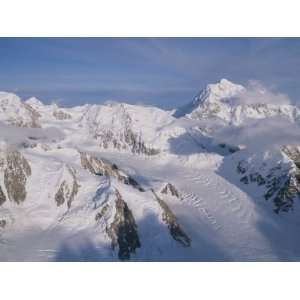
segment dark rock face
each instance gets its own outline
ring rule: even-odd
[[[116,211],[114,219],[109,228],[107,228],[107,232],[112,241],[112,246],[113,250],[117,245],[119,249],[118,254],[119,259],[124,261],[130,259],[130,255],[136,251],[136,249],[141,247],[141,245],[138,234],[137,230],[137,226],[135,220],[131,211],[128,207],[127,203],[122,199],[121,195],[117,189],[116,192],[116,196],[117,198],[115,204]]]
[[[101,160],[95,157],[91,156],[86,153],[82,152],[80,152],[81,166],[85,169],[86,169],[91,173],[97,175],[103,176],[105,172],[105,169]]]
[[[300,197],[300,154],[298,150],[292,151],[288,149],[283,149],[284,152],[293,160],[295,164],[295,168],[292,170],[285,170],[281,164],[269,170],[268,174],[264,176],[257,172],[249,173],[249,167],[245,161],[239,162],[237,169],[238,173],[242,174],[244,176],[239,180],[245,184],[255,183],[259,186],[266,186],[266,191],[263,197],[267,200],[272,199],[275,205],[274,212],[276,213],[283,212],[287,212],[293,209],[293,204],[296,197]]]
[[[63,180],[61,183],[59,188],[55,195],[55,200],[57,204],[57,206],[60,206],[66,202],[69,209],[71,206],[71,204],[78,192],[80,186],[78,185],[74,170],[71,167],[67,166],[67,170],[69,173],[71,177],[71,182],[66,181],[68,180]]]
[[[251,182],[255,182],[260,186],[266,184],[266,180],[257,172],[250,174],[250,180]]]
[[[15,202],[18,204],[24,201],[26,197],[26,185],[27,177],[31,175],[31,168],[29,164],[25,158],[18,151],[14,150],[7,153],[6,160],[6,167],[4,171],[4,183],[8,196],[10,200]]]
[[[6,201],[6,197],[0,185],[0,206]]]
[[[163,189],[162,188],[161,193],[165,194],[169,194],[178,198],[180,198],[179,192],[178,191],[175,187],[175,186],[170,183],[167,183]]]
[[[276,177],[273,174],[281,167],[273,168],[268,176],[269,181],[267,183],[268,190],[264,197],[267,199],[274,197],[274,202],[276,207],[274,210],[277,214],[281,211],[287,212],[293,209],[293,204],[296,197],[300,198],[300,153],[299,148],[288,146],[282,148],[282,152],[286,154],[295,164],[295,168],[287,173]]]
[[[240,180],[241,182],[245,184],[249,184],[249,181],[248,176],[243,176]]]
[[[72,119],[72,116],[69,114],[61,110],[57,110],[53,112],[53,115],[56,119],[61,120],[65,120]]]
[[[272,177],[272,174],[268,175],[269,179],[266,186],[267,186],[268,190],[265,195],[266,200],[273,198],[274,203],[276,208],[274,210],[277,214],[281,211],[287,212],[293,209],[293,205],[295,197],[300,195],[299,187],[300,183],[300,173],[298,169],[297,171],[292,174],[288,175],[284,175],[279,177]]]
[[[163,213],[162,214],[162,221],[168,226],[170,233],[174,240],[175,240],[185,247],[189,247],[191,244],[191,240],[178,223],[176,217],[169,207],[163,200],[158,197],[156,193],[152,189],[152,193],[162,209]]]
[[[100,141],[100,147],[106,149],[112,147],[118,150],[122,150],[126,149],[130,150],[133,154],[144,154],[150,156],[159,154],[160,150],[147,146],[146,145],[141,136],[134,132],[130,129],[130,125],[126,124],[123,131],[117,133],[109,129],[107,130],[97,132],[93,137]]]
[[[239,180],[245,184],[253,183],[255,182],[260,186],[266,184],[266,180],[264,179],[262,175],[257,172],[254,172],[249,175],[245,175]]]
[[[220,146],[220,147],[224,149],[227,149],[230,153],[234,153],[240,150],[239,147],[228,145],[224,143],[222,143],[218,145]]]
[[[66,200],[64,195],[69,193],[69,188],[66,182],[67,181],[63,181],[60,186],[56,194],[55,195],[55,200],[57,204],[57,206],[61,206],[65,201]]]
[[[109,162],[109,161],[102,159],[97,158],[83,152],[80,152],[81,163],[82,167],[86,169],[91,173],[96,175],[105,176],[110,176],[115,178],[119,181],[125,184],[130,185],[135,188],[144,193],[144,189],[139,185],[139,183],[129,176],[120,171],[116,165]]]
[[[131,177],[129,176],[120,176],[120,181],[127,185],[131,185],[133,187],[137,189],[141,192],[142,192],[146,191],[140,186],[138,182]]]
[[[238,161],[237,172],[241,174],[245,174],[246,173],[248,169],[248,165],[246,161],[240,161],[239,163]]]
[[[159,153],[159,150],[153,148],[147,147],[143,141],[142,142],[141,136],[139,136],[131,131],[132,130],[128,130],[124,132],[125,141],[131,148],[131,152],[137,154],[145,154],[150,156],[155,155]]]

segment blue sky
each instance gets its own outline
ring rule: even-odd
[[[226,78],[235,82],[244,84],[249,80],[258,80],[269,88],[288,94],[293,103],[300,103],[300,86],[299,82],[300,68],[300,39],[294,38],[162,38],[0,38],[0,90],[12,91],[24,98],[31,96],[36,96],[47,102],[54,100],[66,106],[87,103],[99,103],[109,100],[156,105],[165,108],[173,108],[188,102],[208,83],[217,81],[222,78]]]

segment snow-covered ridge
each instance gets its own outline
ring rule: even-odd
[[[207,152],[207,149],[198,143],[196,138],[191,134],[193,125],[185,123],[181,120],[176,119],[172,115],[172,111],[166,111],[155,107],[147,106],[132,105],[123,103],[112,103],[104,105],[86,105],[68,108],[59,107],[57,104],[45,104],[39,99],[33,97],[23,102],[18,96],[10,94],[17,111],[14,116],[14,122],[9,121],[6,114],[0,115],[0,121],[10,125],[16,125],[20,127],[36,127],[37,123],[42,129],[55,129],[65,137],[59,144],[53,147],[61,147],[73,145],[75,147],[88,145],[98,150],[127,153],[131,153],[148,156],[178,156],[185,161],[195,162],[198,156]],[[40,143],[37,138],[35,143],[23,139],[22,143],[33,146],[52,147],[50,144]],[[23,122],[23,115],[28,116],[29,122]],[[191,152],[189,158],[183,154]],[[5,102],[3,106],[6,111]]]

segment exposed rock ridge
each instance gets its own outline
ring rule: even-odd
[[[0,187],[0,206],[6,201],[6,197],[3,191],[1,185]]]
[[[152,188],[152,192],[156,200],[159,204],[162,210],[162,221],[167,225],[171,235],[173,238],[175,240],[185,247],[189,247],[191,244],[191,240],[187,234],[183,231],[182,227],[178,224],[176,216],[174,214],[169,207],[162,199],[158,197],[154,190]]]
[[[123,199],[119,191],[116,188],[115,195],[116,193],[115,209],[115,213],[113,221],[107,229],[107,235],[111,238],[112,242],[112,248],[115,249],[118,245],[118,256],[120,260],[130,260],[131,254],[135,253],[136,249],[141,247],[141,245],[138,234],[137,230],[137,226],[133,215],[127,204]],[[107,209],[104,205],[102,212],[102,216]]]
[[[55,199],[57,206],[61,206],[62,205],[66,202],[67,203],[67,207],[70,208],[73,201],[78,192],[80,186],[79,185],[76,178],[75,171],[70,166],[66,165],[66,173],[68,174],[64,174],[63,179],[60,184],[59,188],[55,195]]]
[[[255,183],[259,186],[266,186],[266,191],[264,194],[264,198],[267,200],[272,199],[275,206],[274,211],[277,213],[282,212],[280,211],[286,212],[293,210],[294,202],[295,198],[300,197],[300,171],[299,167],[300,157],[299,152],[298,155],[296,150],[292,152],[287,149],[282,150],[287,154],[290,159],[294,162],[291,167],[287,169],[283,163],[279,163],[276,167],[271,168],[267,173],[257,171],[253,172],[250,167],[249,163],[246,161],[241,161],[238,163],[237,170],[239,174],[243,175],[240,180],[243,184]]]
[[[4,155],[0,163],[0,167],[4,173],[4,184],[9,200],[19,204],[26,199],[26,185],[27,179],[31,174],[31,168],[28,162],[25,158],[19,151],[15,150],[7,150]],[[0,197],[1,198],[0,202],[3,203],[5,202],[6,198],[5,194],[1,186]]]
[[[53,116],[58,120],[67,120],[72,119],[72,116],[71,115],[67,113],[62,110],[56,110],[53,112]]]
[[[164,194],[168,194],[172,196],[174,196],[178,198],[180,198],[180,195],[178,191],[174,185],[170,183],[168,183],[162,188],[161,193]]]
[[[110,176],[115,178],[119,181],[127,185],[130,185],[135,188],[142,192],[145,190],[140,186],[138,182],[131,177],[120,170],[119,169],[116,165],[106,160],[98,158],[84,152],[80,152],[79,151],[80,155],[81,164],[83,168],[88,170],[91,173],[96,175],[105,176]]]
[[[106,129],[98,132],[93,136],[99,141],[99,146],[102,148],[107,149],[111,147],[118,150],[124,150],[129,149],[132,153],[137,154],[144,154],[150,156],[159,154],[160,150],[147,146],[142,139],[141,135],[133,132],[130,128],[124,128],[123,130],[117,133],[110,129]]]

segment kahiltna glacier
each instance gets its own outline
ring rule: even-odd
[[[0,92],[0,261],[300,261],[300,255],[300,130],[300,107],[291,104],[284,95],[273,93],[258,85],[245,87],[223,79],[216,83],[208,85],[191,101],[174,110],[164,110],[155,107],[112,102],[101,105],[88,104],[69,108],[51,104],[47,105],[37,98],[23,99],[12,93]]]

